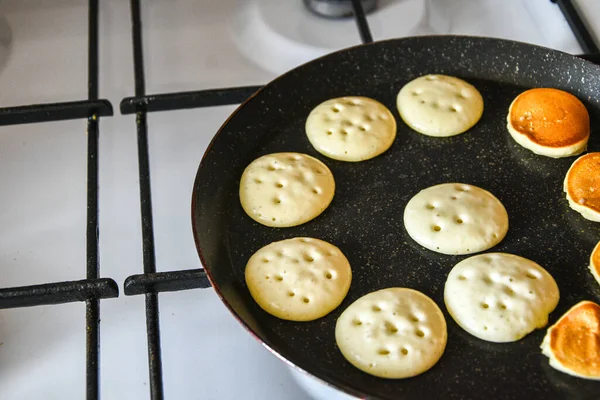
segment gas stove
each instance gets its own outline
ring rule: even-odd
[[[574,54],[598,53],[600,5],[593,0],[565,1],[423,0],[381,0],[364,4],[370,12],[343,19],[349,11],[327,10],[326,0],[226,0],[218,1],[96,0],[82,1],[4,0],[0,4],[0,184],[3,189],[0,236],[0,399],[165,399],[297,399],[346,397],[289,368],[260,345],[235,321],[208,285],[193,242],[189,210],[192,185],[200,159],[213,135],[241,101],[279,74],[322,55],[366,41],[425,34],[463,34],[498,37],[534,43]]]

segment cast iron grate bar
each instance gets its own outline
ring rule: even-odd
[[[87,159],[87,216],[86,239],[86,275],[88,279],[99,279],[99,254],[98,249],[99,245],[98,206],[98,161],[99,121],[95,113],[88,118],[87,129],[88,142]],[[100,353],[100,304],[98,299],[93,298],[86,301],[86,399],[91,400],[96,400],[100,398],[100,365],[99,361]],[[89,0],[88,13],[88,99],[92,101],[98,100],[98,0]]]
[[[586,54],[597,55],[600,53],[600,49],[575,7],[570,0],[550,0],[557,4],[565,17],[573,33],[582,49]],[[597,57],[589,60],[597,63],[600,61]]]
[[[107,278],[102,278],[98,279],[88,279],[76,281],[59,282],[44,284],[0,289],[0,309],[27,307],[45,305],[60,304],[83,301],[87,301],[91,299],[102,299],[118,297],[118,286],[114,280]]]
[[[354,13],[360,36],[363,43],[365,44],[373,42],[373,38],[371,33],[361,0],[352,0],[354,11]]]
[[[33,123],[79,119],[87,118],[92,115],[101,116],[113,116],[113,109],[111,103],[107,100],[95,100],[87,100],[52,103],[0,108],[0,126],[9,125]]]
[[[139,110],[136,114],[138,149],[141,218],[143,247],[143,266],[145,274],[156,273],[155,250],[154,241],[149,159],[147,125],[147,116],[145,111]],[[164,397],[162,375],[162,367],[160,337],[158,297],[156,292],[145,293],[147,340],[151,400],[162,400]],[[133,41],[134,63],[135,96],[145,96],[145,83],[143,57],[140,0],[131,0],[132,37]]]
[[[167,292],[177,291],[201,288],[207,288],[211,286],[204,269],[195,269],[189,270],[172,271],[147,274],[134,275],[127,278],[124,284],[124,293],[127,295],[136,295],[148,293]]]
[[[244,101],[261,88],[261,86],[246,86],[241,87],[218,89],[212,89],[197,91],[190,91],[174,93],[128,97],[123,99],[120,104],[120,110],[122,114],[131,114],[141,110],[149,112],[175,110],[206,107],[238,104]]]

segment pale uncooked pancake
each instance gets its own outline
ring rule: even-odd
[[[246,283],[251,295],[263,310],[281,319],[296,321],[309,321],[322,317],[336,308],[345,297],[350,287],[352,275],[350,264],[342,252],[335,246],[322,240],[311,238],[293,238],[272,243],[262,248],[252,255],[247,264],[245,272]]]
[[[600,152],[593,152],[579,157],[571,166],[566,174],[563,186],[570,207],[581,214],[585,218],[596,222],[600,222]]]
[[[600,380],[600,305],[590,301],[581,301],[565,313],[554,325],[549,328],[541,345],[542,353],[547,356],[552,367],[567,374],[586,379]]]
[[[550,88],[534,88],[526,91],[517,96],[510,106],[507,118],[507,128],[510,134],[517,143],[537,154],[555,158],[572,156],[585,151],[590,133],[590,122],[587,110],[581,101],[571,94],[561,90]]]
[[[389,288],[367,294],[354,302],[341,314],[336,323],[335,335],[337,344],[344,357],[353,365],[364,372],[378,377],[395,379],[406,378],[421,374],[435,365],[444,352],[447,340],[447,331],[446,322],[440,309],[429,297],[415,290],[404,288]]]
[[[468,254],[486,250],[498,244],[506,235],[508,228],[508,215],[502,203],[493,195],[489,192],[476,186],[458,183],[447,183],[430,187],[419,192],[407,204],[404,213],[404,225],[408,233],[417,243],[430,250],[445,254]]]
[[[275,153],[260,157],[247,166],[241,178],[239,195],[241,204],[245,212],[254,220],[269,227],[289,227],[299,225],[309,221],[321,214],[329,205],[333,199],[335,188],[335,183],[332,173],[326,165],[317,159],[305,154],[295,153]]]
[[[317,151],[326,156],[340,161],[361,161],[373,158],[386,151],[392,144],[396,136],[396,122],[391,112],[382,104],[372,99],[364,97],[351,96],[331,99],[322,103],[312,110],[307,119],[305,128],[308,139]]]
[[[467,131],[479,121],[483,112],[484,105],[482,96],[474,86],[458,78],[444,75],[426,75],[415,79],[406,84],[399,92],[397,98],[397,106],[401,117],[406,124],[417,132],[430,136],[443,137],[453,136]]]
[[[598,243],[593,250],[590,257],[590,265],[589,267],[591,272],[598,283],[599,285],[600,283],[600,242],[598,242]]]
[[[553,278],[544,268],[532,261],[519,256],[503,253],[489,253],[474,256],[459,262],[448,275],[444,291],[444,300],[449,313],[459,326],[471,334],[483,340],[494,342],[510,342],[519,340],[537,328],[546,327],[549,313],[553,311],[559,301],[559,289]]]

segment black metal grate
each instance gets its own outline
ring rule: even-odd
[[[99,278],[98,228],[98,154],[99,118],[113,115],[112,104],[107,100],[98,98],[98,0],[89,0],[88,89],[88,100],[0,108],[0,126],[86,118],[88,139],[87,160],[87,236],[86,279],[78,281],[58,282],[31,286],[0,289],[0,309],[57,304],[79,301],[86,301],[86,395],[89,400],[100,399],[99,374],[100,330],[99,317],[100,299],[119,297],[117,282],[108,278]],[[158,303],[158,293],[210,287],[209,282],[203,269],[162,272],[156,272],[147,127],[147,113],[151,112],[239,104],[262,86],[251,86],[149,95],[145,94],[145,82],[142,43],[140,0],[131,0],[131,13],[134,62],[135,96],[124,98],[119,105],[122,114],[135,114],[137,131],[143,254],[143,274],[129,276],[124,283],[125,295],[145,294],[146,316],[151,399],[156,400],[164,398],[163,388]],[[600,56],[598,47],[570,0],[551,0],[558,4],[586,55],[581,56],[600,63]],[[352,0],[358,29],[363,43],[369,43],[373,40],[360,0]]]
[[[598,45],[593,38],[585,23],[579,14],[574,4],[569,0],[551,0],[552,2],[557,4],[565,17],[579,44],[585,54],[595,56],[595,63],[600,61],[597,57],[600,52]]]
[[[86,242],[86,279],[78,281],[58,282],[30,286],[0,289],[0,309],[67,303],[79,301],[86,301],[86,397],[90,400],[100,399],[99,357],[100,351],[100,299],[119,297],[118,286],[114,280],[106,278],[99,278],[99,261],[98,242],[99,238],[98,219],[98,153],[99,117],[114,115],[112,105],[108,100],[98,99],[98,0],[89,0],[88,23],[88,99],[79,101],[0,108],[0,125],[8,125],[77,119],[87,119],[87,219]]]

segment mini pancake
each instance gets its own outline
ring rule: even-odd
[[[455,265],[448,275],[444,290],[444,300],[449,313],[461,328],[480,339],[500,343],[517,341],[536,329],[546,326],[550,312],[554,310],[559,300],[559,289],[552,276],[542,267],[529,259],[506,253],[485,253],[468,258]]]
[[[404,211],[404,225],[410,237],[422,246],[430,250],[445,254],[469,254],[486,250],[500,243],[507,233],[509,224],[508,215],[504,206],[492,193],[476,186],[459,183],[446,183],[433,186],[422,190],[409,200]]]
[[[600,284],[600,241],[595,247],[591,254],[590,259],[590,265],[589,267],[591,272],[598,283]]]
[[[391,112],[382,104],[375,100],[365,97],[349,96],[327,100],[320,104],[312,110],[306,121],[305,128],[308,139],[315,149],[322,154],[335,160],[355,162],[367,160],[376,157],[390,148],[396,136],[396,122]]]
[[[397,108],[402,119],[409,127],[422,134],[437,137],[447,137],[457,135],[468,130],[478,122],[482,115],[484,105],[482,96],[474,86],[458,78],[450,76],[436,74],[421,76],[411,81],[402,87],[397,96]]]
[[[317,159],[308,155],[299,153],[275,153],[260,157],[247,166],[242,175],[240,182],[239,198],[244,211],[257,222],[270,227],[290,227],[299,225],[314,219],[326,209],[333,199],[335,188],[335,182],[332,173],[326,165]]]
[[[438,361],[444,352],[447,340],[447,328],[444,315],[432,299],[418,291],[406,288],[388,288],[364,295],[349,306],[340,316],[337,321],[335,331],[336,342],[343,356],[353,365],[364,372],[381,378],[396,379],[413,377],[431,369]]]
[[[580,157],[571,165],[565,177],[564,184],[564,189],[570,207],[581,214],[585,218],[596,222],[600,222],[600,152],[593,152]]]
[[[547,356],[552,367],[562,372],[581,378],[596,380],[600,380],[600,305],[590,301],[583,301],[570,308],[554,325],[549,328],[541,345],[542,353]]]
[[[590,133],[590,121],[588,111],[582,102],[572,94],[561,90],[550,88],[534,88],[526,91],[517,96],[510,106],[507,118],[507,128],[510,134],[517,143],[537,154],[555,158],[573,156],[585,151]]]
[[[339,248],[327,242],[313,238],[299,237],[271,243],[260,249],[250,257],[245,270],[245,280],[251,295],[262,309],[278,318],[294,321],[309,321],[322,317],[336,308],[345,297],[350,287],[352,275],[350,264]]]

